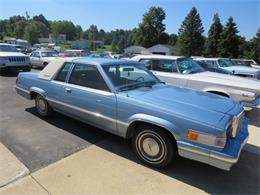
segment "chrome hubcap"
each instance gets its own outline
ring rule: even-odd
[[[164,142],[161,139],[157,134],[151,131],[148,130],[143,132],[138,136],[136,146],[137,146],[137,150],[140,155],[144,160],[149,161],[155,163],[159,163],[165,158],[166,150]]]
[[[142,146],[145,153],[150,156],[154,156],[158,155],[159,151],[160,150],[159,145],[156,141],[155,139],[151,138],[145,138],[143,141]]]
[[[39,99],[38,102],[38,107],[41,112],[44,112],[46,108],[46,105],[43,99]]]

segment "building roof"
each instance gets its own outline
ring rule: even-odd
[[[159,44],[155,45],[147,49],[150,50],[156,48],[160,47],[158,48],[162,47],[160,48],[166,48],[170,50],[172,50],[174,47],[170,45],[162,44]]]
[[[133,45],[135,46],[130,46],[124,49],[125,53],[142,53],[149,54],[150,53],[149,50],[141,46],[139,46]]]

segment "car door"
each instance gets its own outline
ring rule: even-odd
[[[40,59],[40,52],[39,51],[35,51],[35,53],[34,51],[31,57],[31,61],[32,65],[39,66],[41,66]]]
[[[66,88],[67,83],[66,82],[68,79],[69,73],[71,70],[73,66],[73,63],[71,62],[65,62],[61,68],[55,76],[51,83],[46,90],[47,92],[47,97],[49,102],[54,109],[63,113],[68,114],[69,114],[69,111],[67,106],[65,106],[66,100],[66,95],[64,92],[64,91]]]
[[[163,81],[169,84],[170,84],[178,86],[186,86],[187,84],[186,76],[179,73],[178,70],[177,65],[174,60],[173,60],[156,59],[152,60],[152,72]]]
[[[97,66],[84,64],[75,64],[71,72],[68,82],[64,87],[64,102],[68,107],[70,114],[74,115],[87,122],[93,125],[106,130],[112,133],[116,133],[116,97],[114,93],[110,90],[98,69]]]

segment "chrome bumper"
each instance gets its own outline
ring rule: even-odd
[[[248,129],[248,119],[245,118],[243,122],[243,126],[241,130],[236,137],[237,138],[231,139],[233,138],[228,138],[225,147],[222,151],[219,151],[211,149],[205,146],[205,147],[195,145],[188,142],[181,141],[177,141],[179,154],[180,156],[205,163],[216,167],[225,170],[230,170],[231,166],[236,163],[239,159],[240,153],[247,141],[249,136]]]
[[[256,98],[253,102],[241,102],[242,106],[246,109],[244,110],[249,110],[255,108],[260,108],[260,97]]]

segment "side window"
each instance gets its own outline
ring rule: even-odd
[[[152,61],[148,59],[143,59],[139,60],[140,63],[144,65],[147,69],[151,70]]]
[[[109,89],[106,84],[102,76],[96,67],[91,65],[81,64],[76,64],[74,67],[69,80],[69,83],[77,85],[95,89],[106,91],[109,91]]]
[[[34,57],[40,57],[40,56],[39,52],[33,52],[31,56]]]
[[[172,60],[153,60],[153,64],[152,69],[157,71],[168,72],[178,72],[177,70],[177,66],[175,62]]]
[[[222,67],[226,67],[226,65],[224,61],[222,60],[218,60],[218,62],[221,68]]]
[[[65,63],[62,68],[59,72],[54,80],[58,81],[65,82],[66,78],[72,64],[73,63]]]

